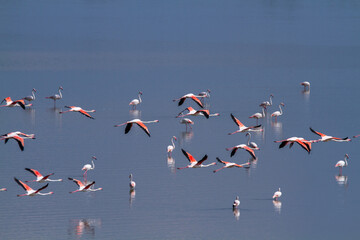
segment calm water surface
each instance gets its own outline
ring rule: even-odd
[[[308,127],[335,136],[344,137],[358,134],[360,76],[360,3],[355,1],[114,1],[0,1],[0,97],[18,99],[30,94],[32,88],[38,89],[32,109],[0,108],[1,133],[19,131],[36,134],[36,140],[25,140],[25,151],[21,152],[14,141],[0,145],[0,187],[6,187],[9,191],[0,193],[0,239],[339,239],[354,239],[359,236],[360,164],[359,139],[346,143],[316,143],[310,155],[299,147],[279,149],[274,141],[294,136],[317,139]],[[252,133],[253,139],[262,149],[255,154],[259,157],[249,169],[227,169],[213,173],[220,165],[202,169],[175,169],[189,164],[180,149],[184,148],[197,159],[208,153],[208,164],[218,157],[226,161],[247,162],[249,154],[241,150],[231,159],[225,148],[247,142],[244,132],[229,136],[237,128],[229,116],[231,112],[247,126],[256,123],[247,117],[260,110],[259,103],[266,100],[271,93],[275,96],[269,112],[277,111],[279,102],[285,102],[284,114],[275,124],[270,118],[262,119],[264,133]],[[207,101],[210,112],[219,112],[221,116],[208,119],[194,117],[193,131],[187,132],[174,116],[193,103],[187,101],[180,108],[171,100],[190,92],[197,93],[211,88],[211,98]],[[47,190],[54,191],[55,195],[17,198],[24,191],[14,182],[13,176],[23,180],[34,179],[25,167],[37,169],[44,174],[55,172],[54,178],[63,178],[63,182],[50,183]],[[82,165],[90,163],[92,154],[97,156],[96,169],[88,172],[88,179],[105,189],[101,192],[68,194],[77,188],[67,177],[82,179]],[[159,119],[160,123],[148,125],[152,136],[148,137],[136,126],[125,136],[123,127],[112,127],[135,117],[145,120]],[[96,110],[94,121],[76,113],[59,114],[67,104]],[[350,156],[349,165],[340,177],[334,166],[347,152]],[[178,138],[172,160],[167,158],[166,148],[174,134]],[[55,104],[43,97],[55,94],[60,85],[64,87],[63,98]],[[134,113],[128,104],[142,90],[143,102]],[[129,193],[129,173],[133,173],[137,186],[135,192]],[[280,186],[282,190],[281,202],[273,202],[271,196]],[[303,81],[311,81],[311,92],[304,93],[299,84]],[[231,206],[237,194],[241,201],[239,211],[233,212]],[[34,189],[44,184],[30,183]]]

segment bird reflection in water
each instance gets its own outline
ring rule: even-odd
[[[194,133],[191,129],[190,131],[187,132],[187,131],[181,133],[181,141],[180,141],[181,143],[186,142],[190,142],[191,140],[194,136]]]
[[[34,108],[26,108],[26,112],[30,117],[30,121],[32,126],[33,125],[34,127],[35,123],[35,118],[36,114],[35,114],[36,112]]]
[[[84,235],[96,236],[95,235],[95,231],[96,227],[101,227],[101,219],[84,219],[76,220],[78,219],[75,219],[71,220],[71,230],[69,231],[69,235],[75,234],[76,236],[80,237]]]
[[[131,189],[129,192],[129,197],[130,195],[129,200],[129,206],[131,209],[134,200],[135,200],[136,193],[135,189]]]
[[[346,176],[339,174],[340,175],[335,175],[335,180],[337,181],[338,185],[346,187],[348,187],[348,176]]]
[[[239,220],[240,216],[240,210],[237,208],[233,208],[233,213],[236,220]]]
[[[175,165],[175,159],[172,157],[167,157],[167,164],[171,172],[171,173],[175,173],[176,170]]]
[[[274,206],[275,211],[279,213],[280,214],[281,213],[281,209],[282,205],[281,201],[275,200],[272,201]]]
[[[139,118],[140,120],[141,116],[141,111],[136,109],[133,109],[129,111],[129,115],[133,118]]]
[[[275,137],[280,137],[282,133],[282,122],[271,122],[271,126],[273,130],[274,134],[275,132]]]

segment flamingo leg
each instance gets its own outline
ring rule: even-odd
[[[221,168],[213,171],[215,173],[225,168],[227,166],[225,166]]]

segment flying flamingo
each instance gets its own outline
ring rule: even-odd
[[[269,101],[265,101],[260,104],[259,106],[266,110],[268,106],[272,106],[272,98],[274,97],[273,94],[270,94],[270,96]]]
[[[338,142],[347,142],[351,141],[351,139],[347,137],[343,138],[339,138],[330,136],[316,131],[314,130],[310,127],[310,130],[314,133],[320,136],[322,138],[316,141],[323,142],[333,141]]]
[[[280,143],[279,148],[282,148],[287,145],[290,144],[290,148],[292,147],[294,143],[297,143],[310,154],[311,148],[311,143],[316,142],[318,141],[316,140],[310,140],[310,141],[303,139],[305,138],[297,137],[291,137],[284,140],[275,141],[273,141],[277,143],[281,142],[281,145]]]
[[[174,140],[178,140],[177,139],[174,135],[171,139],[171,141],[172,145],[168,145],[167,150],[168,156],[170,157],[172,153],[172,152],[175,148]]]
[[[210,92],[211,92],[208,88],[206,92],[200,92],[198,95],[203,104],[205,103],[205,99],[208,98],[210,98]]]
[[[305,82],[301,82],[300,85],[304,86],[304,91],[309,91],[310,89],[310,83],[307,81],[303,81]]]
[[[93,160],[97,160],[98,159],[94,156],[92,156],[92,166],[91,164],[87,164],[83,166],[82,170],[84,171],[85,170],[84,174],[83,175],[83,176],[86,182],[87,178],[87,174],[88,170],[92,170],[96,168],[95,167]]]
[[[37,91],[34,87],[32,90],[32,95],[28,96],[23,98],[23,100],[25,100],[29,102],[33,101],[34,99],[35,101],[35,92],[37,92]]]
[[[7,189],[5,188],[1,188],[0,191],[7,191]]]
[[[219,171],[225,168],[231,168],[235,167],[244,168],[248,168],[250,164],[249,163],[241,164],[242,165],[238,164],[237,164],[233,162],[229,162],[223,161],[217,157],[217,161],[225,165],[221,168],[213,171],[215,174],[218,170]]]
[[[11,97],[6,97],[8,98],[3,99],[1,103],[0,104],[2,104],[5,100],[6,104],[7,105],[1,105],[0,107],[14,107],[19,106],[25,110],[26,105],[27,106],[31,106],[33,104],[25,105],[25,104],[24,100],[18,100],[12,101]]]
[[[248,132],[247,131],[246,136],[250,136],[248,138],[247,146],[254,150],[260,150],[260,149],[256,143],[254,142],[250,142],[251,136],[250,132]]]
[[[194,101],[202,108],[203,108],[203,104],[201,102],[198,98],[203,96],[197,96],[191,93],[190,93],[188,94],[187,94],[178,99],[174,99],[173,101],[179,101],[178,106],[181,106],[187,98],[191,98]]]
[[[92,192],[96,191],[103,190],[102,188],[92,189],[93,188],[89,188],[95,184],[95,181],[92,182],[86,185],[83,184],[80,180],[74,179],[69,177],[68,179],[74,182],[78,185],[79,189],[71,192],[69,193],[82,192]]]
[[[277,191],[274,193],[272,198],[276,200],[274,201],[278,201],[278,198],[281,197],[282,193],[280,190],[280,189],[279,187],[278,191]]]
[[[243,124],[235,117],[233,116],[235,115],[231,114],[231,117],[236,124],[239,128],[240,129],[232,133],[229,133],[229,135],[231,135],[239,132],[254,131],[263,131],[263,129],[257,129],[261,127],[261,125],[247,127]]]
[[[209,110],[204,110],[206,109],[200,110],[196,110],[193,108],[191,107],[189,107],[185,109],[178,114],[177,118],[181,117],[190,116],[203,116],[208,119],[210,117],[217,116],[221,115],[218,113],[210,114]],[[189,111],[188,112],[187,114],[181,114],[185,111]]]
[[[182,118],[180,121],[181,124],[185,124],[186,126],[186,132],[188,127],[188,125],[190,129],[192,129],[191,124],[194,124],[194,122],[188,118]]]
[[[70,110],[59,112],[60,114],[68,112],[78,112],[84,115],[89,118],[94,119],[90,114],[87,113],[90,112],[95,112],[95,110],[85,110],[80,107],[72,106],[65,106],[65,108],[69,108]]]
[[[256,120],[256,124],[258,124],[258,119],[264,118],[265,116],[264,108],[262,108],[262,113],[256,113],[250,116],[249,118],[255,118]]]
[[[136,186],[135,180],[134,182],[133,180],[133,176],[131,173],[129,176],[130,181],[129,185],[131,190],[134,190]]]
[[[136,106],[142,102],[142,101],[141,97],[142,93],[143,92],[139,91],[138,96],[139,99],[134,99],[128,104],[132,106],[132,109],[136,109]]]
[[[227,151],[233,150],[231,152],[231,156],[230,154],[231,157],[234,156],[234,155],[239,148],[246,150],[255,160],[256,158],[256,157],[253,149],[252,149],[246,145],[245,144],[241,144],[230,148],[226,148]]]
[[[31,138],[31,139],[35,139],[35,135],[33,134],[26,134],[19,131],[15,131],[17,132],[12,132],[5,134],[1,135],[0,141],[1,140],[5,140],[5,144],[7,143],[9,139],[13,139],[17,141],[19,146],[22,152],[23,150],[24,152],[24,139]]]
[[[275,117],[275,121],[277,121],[277,117],[282,115],[283,113],[281,106],[285,106],[284,103],[280,103],[279,106],[280,111],[276,111],[271,114],[271,117]]]
[[[148,129],[144,123],[154,123],[159,122],[159,120],[147,121],[143,121],[139,119],[135,119],[128,121],[124,123],[117,125],[113,126],[116,127],[118,127],[126,124],[125,130],[125,134],[127,134],[130,130],[134,122],[135,123],[140,127],[140,128],[144,130],[146,134],[150,137],[150,133]]]
[[[347,160],[349,159],[349,155],[347,154],[345,154],[344,160],[341,160],[336,163],[335,167],[339,167],[339,172],[340,176],[342,173],[342,169],[343,167],[347,167],[348,165],[348,164]]]
[[[183,149],[182,150],[183,154],[185,155],[188,160],[189,160],[190,164],[185,167],[179,168],[176,169],[194,168],[199,168],[208,167],[216,164],[216,162],[211,163],[206,165],[202,164],[206,159],[207,161],[208,156],[206,154],[201,160],[197,161],[196,160],[191,154],[187,152]]]
[[[62,179],[58,179],[54,180],[48,178],[52,175],[54,175],[54,173],[49,174],[45,176],[44,176],[38,171],[34,169],[26,168],[24,169],[30,172],[36,176],[37,178],[36,180],[26,181],[24,182],[41,182],[39,183],[45,182],[49,182],[62,181]]]
[[[238,195],[234,201],[233,206],[232,204],[233,208],[234,209],[238,208],[238,207],[240,204],[239,196]]]
[[[62,99],[62,95],[61,90],[62,90],[64,89],[60,86],[58,90],[58,93],[60,94],[56,94],[52,96],[46,97],[44,98],[49,99],[53,99],[54,101],[54,107],[55,105],[57,100],[58,100]]]
[[[26,184],[14,177],[15,182],[19,184],[26,192],[25,194],[17,195],[19,197],[23,196],[27,196],[44,195],[50,195],[54,193],[52,192],[44,193],[40,193],[40,191],[48,187],[48,184],[42,187],[37,190],[34,190]]]
[[[360,134],[358,135],[353,136],[353,138],[355,138],[360,137]]]

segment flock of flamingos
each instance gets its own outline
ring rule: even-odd
[[[245,132],[248,137],[248,144],[241,144],[225,149],[230,151],[230,157],[234,156],[239,149],[243,149],[249,153],[252,159],[256,159],[255,150],[259,150],[258,144],[250,141],[251,136],[250,131],[263,131],[261,124],[258,124],[258,120],[263,118],[267,115],[267,111],[272,104],[273,95],[271,93],[269,101],[264,101],[259,105],[262,109],[262,113],[256,113],[248,117],[256,119],[256,125],[247,127],[236,117],[231,113],[231,117],[238,129],[228,135]],[[191,119],[185,117],[190,116],[201,116],[206,118],[219,116],[219,113],[210,113],[208,109],[204,109],[204,103],[206,99],[210,97],[210,90],[202,92],[197,95],[190,93],[172,101],[177,102],[179,107],[188,99],[193,101],[200,109],[196,110],[192,107],[188,107],[179,113],[177,118],[181,118],[180,123],[186,125],[186,129],[191,128],[194,123]],[[342,138],[330,136],[315,130],[310,127],[311,132],[321,137],[315,140],[307,140],[301,137],[292,137],[274,142],[280,143],[279,149],[289,145],[290,149],[296,143],[309,153],[312,147],[312,143],[333,141],[338,142],[347,142],[352,140],[348,137]],[[16,178],[13,179],[27,192],[18,196],[50,195],[54,192],[42,193],[40,192],[48,187],[48,183],[44,186],[35,190],[28,186],[25,182],[37,182],[41,183],[46,182],[62,181],[62,179],[50,179],[53,173],[44,176],[38,171],[34,169],[26,168],[24,169],[33,174],[37,179],[24,182]],[[93,160],[97,160],[94,155],[92,158],[92,164],[87,164],[83,166],[83,181],[72,178],[67,178],[77,184],[78,189],[69,193],[97,191],[102,190],[102,188],[94,188],[95,181],[91,182],[87,182],[87,172],[96,168]],[[14,101],[9,97],[5,98],[1,103],[5,102],[6,104],[0,107],[20,107],[23,109],[33,106],[31,102],[35,100],[36,89],[32,89],[32,95]],[[21,151],[24,151],[24,139],[35,139],[35,134],[27,134],[17,131],[1,135],[1,140],[4,140],[6,144],[10,138],[17,142]],[[160,122],[157,120],[147,121],[143,121],[139,119],[134,119],[113,127],[125,126],[125,135],[129,132],[134,124],[138,126],[150,137],[150,132],[146,124]],[[201,168],[216,165],[216,162],[208,164],[203,164],[209,156],[205,155],[199,162],[188,152],[181,148],[183,154],[189,160],[189,165],[177,169],[194,168]],[[227,162],[220,159],[216,158],[218,162],[225,166],[213,171],[215,173],[225,168],[231,168],[235,167],[242,168],[250,168],[251,161],[242,164],[238,164],[234,162]],[[85,110],[80,107],[74,106],[64,106],[70,110],[60,112],[60,114],[71,112],[78,112],[89,118],[94,119],[91,115],[96,110]],[[348,165],[349,154],[345,154],[344,160],[338,161],[335,166],[339,168],[340,174],[342,174],[342,168]],[[283,103],[279,103],[279,111],[272,112],[271,117],[276,121],[283,113],[282,107],[286,105]],[[59,86],[58,93],[45,98],[54,100],[54,106],[57,100],[62,99],[62,92],[63,88]],[[141,96],[143,92],[139,92],[138,99],[132,100],[129,104],[133,110],[142,102]],[[167,147],[167,153],[170,158],[175,148],[175,142],[177,139],[174,135],[171,139],[172,144]],[[280,187],[272,196],[275,202],[282,194]],[[304,91],[310,91],[310,82],[303,82],[300,84],[304,87]],[[134,190],[136,186],[131,173],[130,176],[130,190]],[[236,210],[240,204],[238,195],[233,204],[233,209]],[[6,188],[1,188],[0,191],[6,191]],[[357,134],[354,138],[359,137]]]

